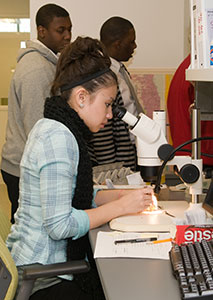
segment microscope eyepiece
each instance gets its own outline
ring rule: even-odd
[[[126,109],[124,107],[120,106],[114,106],[113,109],[113,116],[118,118],[121,119],[123,118],[126,113]]]

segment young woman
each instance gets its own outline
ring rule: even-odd
[[[152,189],[146,188],[130,192],[122,191],[93,191],[92,168],[86,146],[92,132],[96,132],[105,125],[112,116],[111,106],[116,96],[117,90],[117,79],[115,75],[110,69],[110,60],[99,41],[88,37],[83,38],[79,37],[63,51],[59,59],[55,79],[51,90],[53,97],[45,99],[44,118],[36,123],[29,136],[21,162],[20,192],[19,207],[15,217],[15,223],[7,240],[7,244],[18,267],[21,281],[22,266],[30,264],[47,264],[91,257],[87,233],[91,229],[101,225],[118,216],[143,211],[151,204]],[[92,299],[104,299],[96,270],[82,276],[67,276],[52,278],[36,282],[30,300],[43,299],[83,300]],[[94,265],[91,258],[92,271]]]

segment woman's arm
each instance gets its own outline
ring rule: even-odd
[[[129,193],[133,191],[130,189],[110,189],[108,190],[100,190],[96,193],[95,202],[97,206],[100,206],[107,203],[112,201],[117,200],[124,195]]]
[[[100,190],[96,193],[95,202],[97,206],[100,206],[107,203],[112,201],[117,200],[121,197],[130,193],[134,191],[136,189],[109,189],[107,190]]]

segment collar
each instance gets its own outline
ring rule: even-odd
[[[39,44],[41,46],[47,49],[58,59],[58,58],[60,54],[58,52],[57,56],[53,51],[40,41],[37,39],[33,39],[32,41]]]
[[[121,65],[119,61],[115,60],[115,59],[110,57],[111,62],[111,66],[110,67],[113,72],[117,75],[118,75],[120,68]]]

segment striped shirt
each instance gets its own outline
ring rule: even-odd
[[[136,153],[135,146],[131,140],[130,137],[128,125],[120,119],[114,117],[113,119],[109,120],[105,127],[98,132],[93,134],[93,138],[88,144],[88,149],[93,166],[106,164],[118,162],[123,162],[124,167],[129,167],[133,170],[135,170],[136,164]],[[124,106],[122,98],[119,91],[114,104],[115,105]]]

